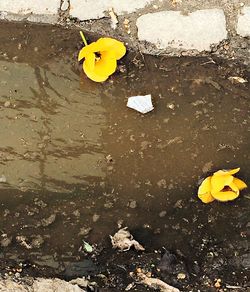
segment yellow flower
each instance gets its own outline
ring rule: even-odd
[[[81,35],[86,46],[80,50],[78,57],[78,61],[84,59],[83,65],[83,69],[86,75],[92,80],[98,82],[102,82],[108,79],[110,75],[111,75],[116,71],[117,65],[117,61],[124,56],[126,52],[126,48],[123,43],[114,39],[110,38],[101,38],[94,42],[88,45],[82,33]]]
[[[239,168],[229,170],[220,170],[216,172],[211,176],[207,177],[201,184],[198,190],[198,196],[203,203],[209,203],[215,200],[226,202],[224,201],[230,201],[236,199],[239,195],[239,191],[247,187],[247,186],[243,181],[233,176],[235,174],[241,169]]]

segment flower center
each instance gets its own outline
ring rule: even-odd
[[[222,192],[232,191],[232,190],[229,186],[225,186],[222,190]]]
[[[97,62],[98,61],[101,59],[101,53],[99,52],[95,52],[95,56]]]

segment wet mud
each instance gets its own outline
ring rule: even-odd
[[[129,286],[131,291],[152,291],[136,282],[132,274],[141,269],[184,291],[248,291],[250,260],[249,241],[250,225],[249,218],[250,194],[248,189],[242,191],[240,197],[233,202],[204,204],[197,198],[197,188],[202,179],[219,169],[241,168],[239,177],[247,182],[250,174],[249,161],[249,112],[249,83],[234,83],[227,78],[237,76],[249,80],[249,69],[233,62],[226,63],[218,58],[172,58],[145,56],[131,52],[120,62],[117,72],[105,83],[99,85],[86,78],[77,62],[77,54],[82,42],[78,31],[46,26],[0,23],[0,186],[0,276],[57,276],[67,279],[85,276],[98,283],[100,291],[124,291]],[[118,229],[125,226],[145,248],[144,253],[133,250],[122,252],[112,249],[110,238]],[[128,96],[152,94],[155,109],[150,113],[143,115],[126,107]],[[90,254],[84,250],[84,240],[94,248]]]

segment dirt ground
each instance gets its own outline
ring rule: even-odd
[[[1,84],[0,103],[0,201],[0,278],[10,277],[16,281],[28,281],[29,277],[57,277],[68,280],[84,276],[97,283],[95,291],[140,291],[154,291],[141,284],[137,277],[138,271],[142,271],[162,280],[182,291],[249,291],[250,252],[248,239],[250,230],[249,214],[250,198],[249,190],[244,190],[236,201],[225,203],[214,202],[205,206],[197,197],[197,188],[202,179],[219,169],[242,168],[238,176],[246,182],[250,174],[249,161],[249,83],[234,83],[229,78],[235,75],[249,81],[249,68],[236,61],[226,61],[215,56],[200,58],[173,58],[145,56],[139,53],[130,53],[120,62],[118,70],[106,83],[96,84],[85,77],[77,60],[77,54],[82,45],[78,31],[41,25],[0,23],[0,80]],[[120,228],[127,226],[134,238],[145,247],[145,251],[133,250],[120,252],[112,247],[109,235],[113,235]],[[155,110],[145,116],[125,107],[128,96],[152,93]],[[88,253],[84,248],[86,241],[94,249]],[[91,35],[86,35],[90,40],[96,39]]]

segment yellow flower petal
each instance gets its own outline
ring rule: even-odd
[[[240,168],[235,168],[237,169],[228,170],[228,173],[232,175],[233,175],[240,171]]]
[[[96,43],[99,48],[100,53],[101,52],[106,51],[113,51],[115,55],[116,60],[118,60],[124,56],[126,52],[126,48],[123,43],[114,39],[110,38],[100,38]]]
[[[96,43],[97,42],[94,42],[82,48],[79,53],[78,57],[78,61],[83,60],[81,59],[86,58],[87,55],[95,52],[98,52],[98,47]]]
[[[202,182],[198,190],[198,195],[200,194],[204,194],[210,192],[211,190],[211,176],[208,177],[202,181]]]
[[[213,175],[211,179],[211,192],[212,196],[217,193],[221,191],[225,186],[229,186],[233,181],[233,176],[231,175],[225,174],[227,175]]]
[[[103,82],[107,80],[109,76],[110,75],[99,75],[94,71],[96,70],[90,70],[88,66],[87,67],[84,61],[83,65],[83,69],[88,78],[96,82]]]
[[[226,201],[230,201],[236,199],[239,195],[239,193],[236,193],[232,191],[226,191],[224,192],[220,192],[213,194],[213,196],[216,200],[224,202]]]
[[[94,70],[96,74],[101,75],[105,75],[109,76],[115,72],[117,67],[117,62],[113,53],[109,52],[102,52],[101,55],[100,60],[96,61]]]
[[[214,201],[214,197],[208,192],[209,193],[198,194],[198,196],[203,203],[209,203],[213,201]]]
[[[239,190],[241,190],[245,188],[247,188],[247,186],[244,181],[241,180],[237,178],[234,178],[233,181],[233,183],[237,186]]]
[[[239,195],[239,189],[235,183],[233,182],[232,181],[229,185],[229,189],[230,187],[232,191]]]
[[[84,71],[89,78],[94,81],[98,82],[102,82],[108,79],[108,77],[116,71],[117,63],[116,59],[115,58],[114,53],[110,52],[102,52],[99,60],[97,60],[95,54],[93,53],[88,54],[85,58],[85,60],[83,64],[83,67]]]
[[[95,53],[89,53],[85,58],[84,62],[85,66],[85,69],[86,67],[88,71],[92,71],[94,70],[96,58]]]
[[[212,176],[208,177],[204,180],[202,182],[198,190],[198,196],[203,203],[209,203],[213,201],[214,201],[214,199],[211,194],[210,192],[211,190],[211,177]]]
[[[220,170],[214,173],[213,175],[218,176],[216,175],[221,175],[219,176],[224,175],[232,175],[238,172],[239,172],[240,168],[235,168],[237,169],[227,170]]]

